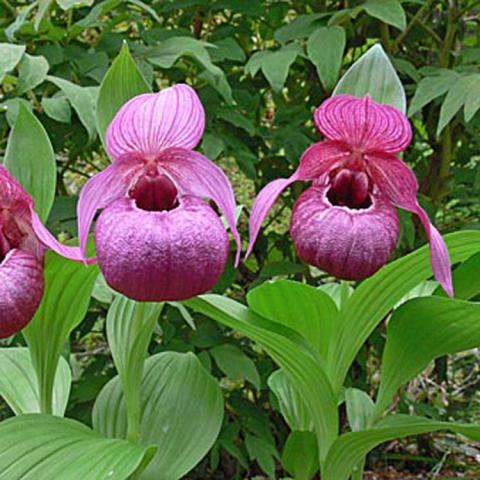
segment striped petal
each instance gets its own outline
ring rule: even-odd
[[[389,105],[381,105],[372,100],[369,96],[358,98],[348,95],[339,95],[330,98],[316,109],[314,116],[317,127],[329,140],[342,142],[352,148],[367,152],[379,151],[389,153],[397,153],[402,151],[410,144],[412,136],[411,126],[405,115],[395,108]]]
[[[199,142],[204,130],[205,122],[205,115],[203,107],[196,93],[189,85],[179,84],[156,93],[139,95],[127,102],[118,112],[107,129],[107,151],[114,160],[127,156],[138,158],[153,159],[159,155],[162,150],[171,147],[179,147],[192,150]]]

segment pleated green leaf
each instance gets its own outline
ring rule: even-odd
[[[32,362],[38,377],[40,385],[40,404],[44,414],[52,411],[52,395],[55,375],[62,350],[71,332],[85,317],[89,304],[92,290],[99,271],[95,264],[88,267],[81,263],[68,260],[52,252],[48,252],[45,261],[45,293],[40,306],[33,319],[23,331],[29,347],[32,358]]]
[[[208,452],[218,436],[223,421],[223,397],[218,383],[204,368],[196,356],[191,353],[164,352],[150,357],[145,363],[143,382],[142,411],[140,443],[144,445],[155,445],[159,447],[157,453],[140,478],[147,480],[175,480],[181,478],[197,464]],[[93,414],[93,423],[95,430],[110,438],[126,437],[127,431],[127,415],[123,392],[119,378],[115,377],[102,390],[95,404]]]
[[[367,453],[382,443],[403,437],[442,430],[450,431],[464,435],[476,441],[480,441],[480,425],[468,424],[460,424],[436,421],[421,417],[413,417],[405,415],[394,415],[385,418],[372,429],[344,434],[336,441],[330,450],[326,460],[324,473],[321,477],[325,480],[348,480],[355,465],[360,464]]]
[[[382,360],[382,370],[380,387],[376,407],[376,412],[379,416],[387,407],[399,387],[423,371],[432,360],[443,355],[455,353],[480,346],[480,304],[459,300],[436,297],[412,299],[401,306],[394,314],[388,325],[387,338]]]
[[[153,453],[151,449],[121,440],[114,440],[102,438],[84,425],[76,421],[48,415],[31,414],[12,418],[0,423],[0,480],[87,480],[126,480],[149,459]]]
[[[27,348],[2,348],[0,351],[0,395],[7,403],[16,415],[31,413],[40,413],[40,408],[38,384],[36,374],[31,359],[30,354]],[[58,366],[54,381],[52,411],[54,415],[63,416],[67,405],[71,384],[71,370],[66,360],[61,356]]]

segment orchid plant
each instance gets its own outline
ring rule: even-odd
[[[282,464],[295,480],[309,480],[319,471],[323,480],[361,480],[368,451],[393,438],[446,429],[480,441],[480,426],[397,414],[390,407],[399,388],[425,369],[434,358],[480,345],[480,305],[468,301],[480,292],[480,284],[464,281],[478,262],[480,232],[462,231],[441,237],[417,199],[417,178],[399,156],[411,143],[411,126],[404,113],[405,93],[387,56],[377,44],[361,57],[340,81],[332,97],[318,107],[313,118],[324,139],[308,148],[290,178],[273,180],[259,193],[251,212],[247,257],[253,250],[264,219],[282,191],[297,180],[313,182],[296,200],[289,227],[298,256],[306,263],[343,281],[326,289],[288,280],[268,281],[248,291],[246,305],[226,296],[205,293],[216,285],[228,261],[230,245],[226,224],[236,245],[235,266],[240,260],[242,245],[236,225],[236,206],[232,187],[224,171],[195,149],[205,131],[205,112],[195,89],[182,83],[151,93],[125,45],[101,84],[97,109],[97,126],[112,163],[85,183],[78,201],[79,246],[59,242],[44,225],[52,204],[44,190],[48,167],[39,172],[40,182],[17,164],[19,129],[12,129],[4,165],[0,171],[0,338],[22,331],[27,347],[0,349],[0,392],[17,416],[0,423],[0,478],[10,479],[180,479],[206,456],[219,434],[225,410],[220,385],[193,353],[164,352],[149,356],[148,349],[165,303],[211,318],[256,342],[279,366],[267,382],[291,431],[283,449]],[[92,293],[101,286],[112,296],[106,321],[108,343],[118,374],[103,387],[95,400],[90,427],[64,417],[70,391],[71,371],[61,352],[71,332],[84,319]],[[364,343],[381,322],[386,323],[386,343],[382,355],[381,380],[376,396],[348,385],[348,373]],[[400,236],[397,207],[416,214],[425,230],[430,244],[387,264]],[[48,136],[32,113],[22,106],[18,117],[47,153],[51,151]],[[440,284],[432,297],[416,298],[415,289],[433,275]],[[387,72],[377,78],[371,75],[373,65]],[[342,423],[339,409],[345,405],[348,420]],[[52,151],[46,162],[55,162]],[[361,281],[354,289],[350,281]]]

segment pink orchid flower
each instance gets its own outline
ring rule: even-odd
[[[97,210],[103,209],[95,226],[95,242],[99,266],[108,284],[114,289],[135,300],[148,301],[181,300],[203,293],[213,287],[223,272],[229,249],[228,235],[219,216],[203,198],[212,199],[223,213],[238,245],[237,260],[241,249],[240,239],[236,227],[234,194],[230,184],[222,170],[201,154],[193,150],[201,139],[205,125],[205,111],[195,91],[187,85],[180,84],[153,94],[142,94],[130,100],[119,111],[107,129],[106,148],[113,162],[109,167],[89,180],[81,191],[78,208],[80,247],[84,254],[91,225]]]
[[[65,256],[78,260],[82,259],[79,249],[63,245],[57,241],[43,225],[35,212],[33,200],[20,184],[7,170],[4,166],[0,165],[0,338],[6,338],[21,330],[33,317],[42,299],[44,288],[43,263],[45,250],[50,247]]]
[[[399,223],[396,207],[412,212],[418,216],[429,238],[432,268],[434,275],[449,296],[453,295],[449,254],[443,239],[417,201],[418,184],[413,171],[396,156],[408,146],[412,137],[411,127],[406,117],[392,106],[378,104],[369,97],[358,98],[348,95],[338,95],[327,100],[315,110],[314,119],[325,140],[309,147],[301,157],[299,167],[290,178],[273,180],[258,194],[250,218],[250,239],[247,256],[250,254],[264,218],[283,190],[295,181],[313,181],[313,185],[304,192],[295,203],[291,219],[290,230],[297,253],[302,260],[342,279],[359,280],[370,276],[386,263],[397,243],[399,232]]]

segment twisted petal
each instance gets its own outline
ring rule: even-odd
[[[203,133],[205,124],[205,115],[203,107],[196,93],[189,85],[179,84],[153,94],[143,94],[135,97],[126,103],[118,112],[107,129],[106,139],[108,152],[114,160],[129,155],[139,156],[145,158],[155,158],[163,150],[170,147],[179,147],[192,150],[198,143]]]
[[[172,148],[163,152],[158,159],[160,168],[164,170],[166,174],[172,178],[180,193],[193,195],[199,197],[206,197],[212,199],[217,205],[222,212],[231,230],[233,236],[237,244],[236,263],[238,263],[241,252],[241,240],[236,226],[235,203],[234,192],[228,179],[222,170],[207,158],[197,152],[179,148]]]
[[[347,207],[331,205],[326,196],[328,187],[320,186],[312,186],[301,195],[295,204],[291,219],[290,229],[296,250],[300,258],[307,263],[315,266],[341,279],[360,280],[373,274],[386,263],[396,245],[399,233],[399,223],[396,211],[386,198],[373,197],[371,206],[366,209],[351,209]]]
[[[205,292],[213,287],[221,275],[227,260],[229,247],[228,235],[219,217],[207,203],[193,196],[180,197],[180,206],[170,211],[147,211],[137,208],[134,200],[126,198],[116,201],[102,212],[95,227],[95,238],[98,262],[108,284],[113,288],[129,297],[139,301],[169,301],[186,299]]]
[[[80,249],[82,255],[82,259],[85,259],[88,237],[91,225],[98,209],[104,208],[114,201],[126,195],[133,179],[142,166],[130,160],[122,160],[112,164],[103,171],[88,180],[81,191],[77,208],[77,212],[79,228]]]
[[[10,251],[0,265],[0,338],[6,338],[21,330],[33,317],[40,303],[43,293],[44,288],[43,267],[42,261],[38,259],[34,254],[15,249]]]
[[[418,186],[416,178],[412,170],[400,160],[392,156],[377,156],[368,156],[368,167],[375,182],[385,195],[398,207],[416,214],[421,221],[429,240],[431,261],[433,274],[449,296],[453,297],[453,289],[450,260],[448,250],[442,237],[438,231],[432,224],[425,210],[419,205],[416,197]]]
[[[367,151],[378,151],[390,153],[397,153],[404,150],[410,143],[412,135],[410,124],[406,116],[392,106],[379,104],[373,101],[369,96],[358,98],[348,95],[339,95],[330,98],[317,108],[314,115],[315,121],[317,126],[327,139],[342,142],[352,147]]]

